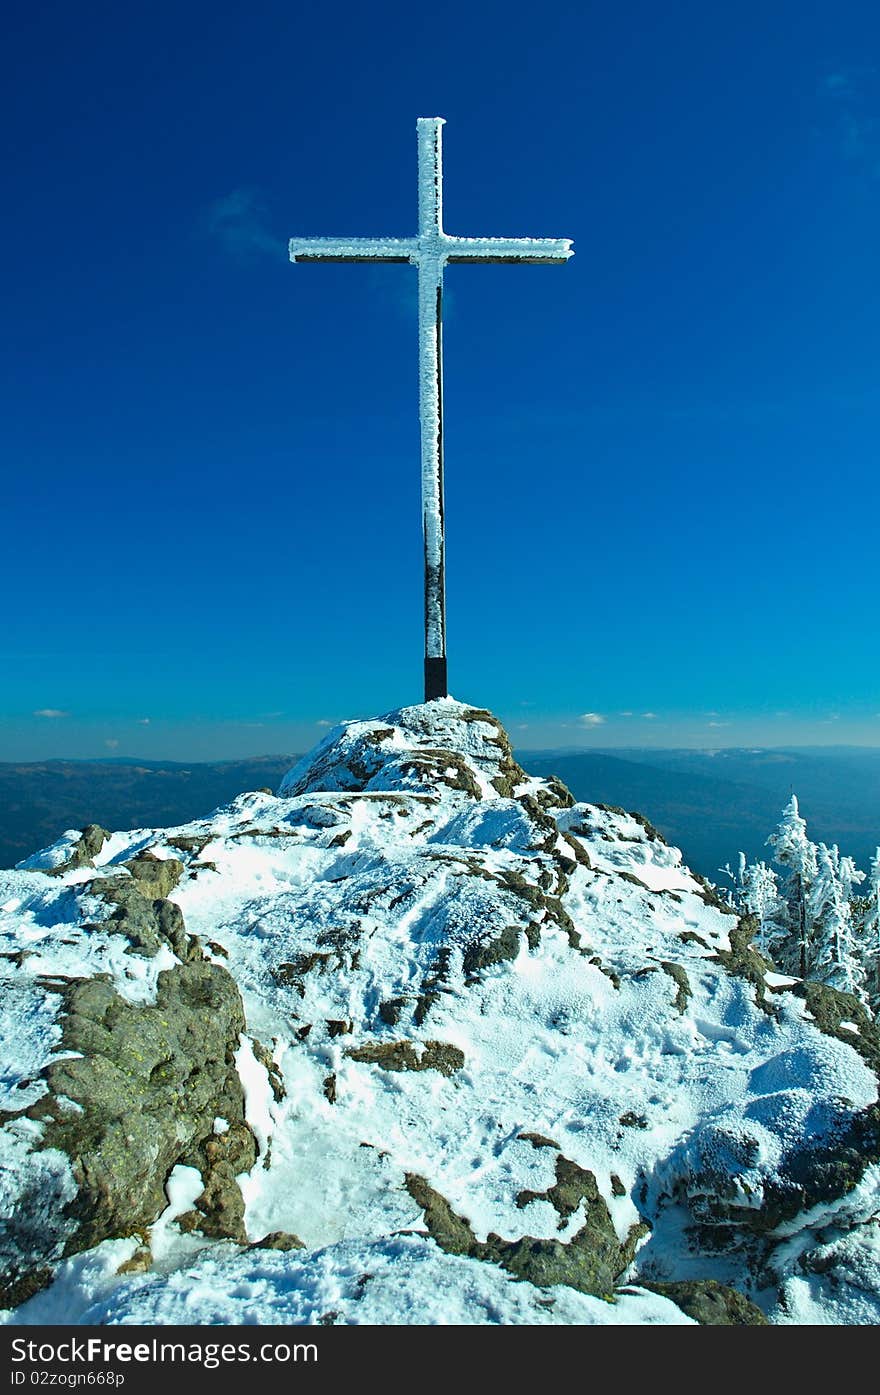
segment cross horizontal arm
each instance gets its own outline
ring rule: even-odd
[[[529,238],[473,238],[446,236],[444,240],[444,260],[449,264],[486,262],[532,264],[565,264],[573,254],[571,239]]]
[[[292,238],[289,244],[289,253],[291,262],[331,261],[344,262],[389,262],[408,263],[414,260],[417,249],[416,239],[396,238],[314,238],[302,239]]]

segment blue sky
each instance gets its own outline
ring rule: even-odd
[[[415,5],[158,4],[146,8],[104,4],[19,6],[9,26],[1,121],[5,133],[3,503],[0,759],[64,755],[225,756],[308,747],[327,723],[421,698],[421,579],[414,271],[400,266],[290,266],[288,236],[414,232],[416,116],[444,115],[446,226],[458,234],[572,236],[577,254],[566,268],[453,267],[447,275],[445,339],[450,690],[500,713],[520,746],[880,743],[876,562],[880,420],[880,13],[874,3],[562,3],[545,10],[479,1],[435,24]]]

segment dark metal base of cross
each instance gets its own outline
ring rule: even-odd
[[[441,657],[426,657],[424,663],[425,691],[425,701],[428,702],[438,698],[444,698],[448,696],[447,687],[447,661],[445,655]]]

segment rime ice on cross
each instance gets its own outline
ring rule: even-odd
[[[470,238],[447,235],[442,228],[442,117],[418,118],[418,235],[414,238],[290,239],[289,249],[292,262],[399,262],[417,266],[419,278],[419,352],[422,504],[425,568],[425,701],[447,696],[442,383],[442,293],[444,266],[453,263],[480,263],[564,264],[573,253],[569,239],[527,238]]]

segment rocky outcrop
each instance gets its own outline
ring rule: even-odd
[[[879,1316],[880,1121],[876,1078],[880,1039],[867,1013],[846,994],[777,976],[752,942],[753,922],[735,919],[643,818],[608,806],[576,804],[561,782],[528,777],[491,713],[446,699],[339,727],[284,779],[281,795],[245,794],[214,815],[176,829],[113,834],[111,861],[97,834],[69,835],[5,880],[0,898],[0,1000],[23,1054],[0,1074],[9,1150],[0,1154],[0,1191],[12,1175],[3,1252],[9,1303],[45,1283],[60,1256],[127,1235],[110,1321],[162,1321],[177,1284],[203,1295],[209,1271],[221,1304],[236,1272],[256,1276],[247,1321],[290,1312],[291,1274],[307,1288],[320,1270],[322,1294],[353,1253],[379,1256],[394,1287],[397,1261],[468,1288],[470,1314],[490,1290],[508,1313],[561,1314],[647,1313],[646,1321],[750,1325],[787,1319],[792,1311]],[[169,1174],[190,1168],[169,1186],[179,1231],[197,1233],[209,1257],[201,1270],[167,1218],[152,1239],[174,1248],[173,1275],[150,1274],[149,1230],[164,1207]],[[349,1285],[373,1293],[372,1258]],[[239,1046],[245,1005],[258,1036]],[[344,1310],[327,1299],[315,1321]]]
[[[72,1254],[109,1238],[140,1233],[152,1225],[167,1204],[165,1181],[177,1163],[198,1167],[205,1185],[192,1225],[206,1234],[244,1240],[244,1206],[235,1176],[253,1165],[256,1153],[253,1136],[244,1121],[243,1093],[233,1060],[245,1024],[240,996],[228,972],[219,966],[193,962],[160,973],[155,1005],[138,1006],[125,1002],[105,979],[92,979],[70,985],[63,993],[62,1046],[73,1054],[51,1063],[46,1072],[47,1093],[23,1115],[43,1128],[41,1146],[67,1155],[77,1193],[65,1203],[62,1213],[71,1224],[64,1251]],[[215,1138],[214,1120],[220,1116],[231,1127]],[[52,1258],[55,1246],[48,1246],[46,1258]]]
[[[557,1185],[556,1197],[565,1209],[577,1191],[577,1203],[567,1215],[584,1202],[586,1221],[568,1243],[525,1235],[513,1242],[490,1233],[484,1242],[478,1241],[468,1221],[456,1214],[446,1199],[419,1175],[407,1173],[406,1186],[411,1196],[423,1210],[425,1226],[434,1242],[447,1253],[467,1256],[499,1265],[516,1277],[542,1288],[565,1284],[584,1293],[611,1298],[618,1280],[631,1264],[640,1239],[649,1231],[645,1224],[633,1225],[623,1243],[619,1240],[606,1204],[600,1194],[593,1175],[562,1158],[564,1182]]]
[[[214,964],[181,964],[160,974],[155,1004],[140,1006],[125,1002],[105,979],[87,979],[64,988],[61,1045],[74,1054],[52,1063],[46,1073],[47,1093],[21,1115],[40,1127],[40,1146],[68,1156],[76,1193],[63,1203],[64,1254],[74,1254],[106,1239],[145,1232],[167,1206],[165,1183],[177,1162],[198,1168],[205,1185],[190,1224],[208,1235],[244,1240],[244,1204],[235,1176],[250,1169],[258,1152],[244,1118],[244,1098],[233,1060],[245,1023],[240,994],[226,970]],[[59,1246],[60,1232],[29,1236],[26,1274],[37,1272],[45,1283]],[[21,1246],[9,1235],[0,1238],[0,1265],[6,1257],[7,1303],[26,1292],[26,1275],[21,1273]],[[25,1226],[29,1203],[25,1196],[18,1205],[15,1230]],[[213,1122],[221,1116],[231,1127],[213,1137]]]
[[[346,1053],[351,1060],[376,1065],[393,1072],[435,1070],[448,1077],[465,1065],[465,1055],[459,1048],[448,1043],[431,1040],[420,1043],[404,1040],[394,1042],[366,1044],[360,1047],[351,1049]]]
[[[181,960],[200,959],[202,955],[198,939],[187,934],[182,913],[175,902],[162,898],[150,899],[151,883],[140,881],[133,877],[108,876],[91,883],[89,889],[112,909],[107,919],[101,922],[100,928],[121,934],[129,943],[133,952],[152,958],[164,944]]]
[[[204,961],[197,939],[187,935],[180,907],[156,892],[171,891],[181,875],[181,863],[144,854],[128,863],[130,876],[109,875],[88,884],[88,889],[113,908],[109,917],[93,930],[122,934],[131,953],[149,959],[165,947],[181,961],[157,974],[155,1001],[138,1004],[121,996],[107,974],[78,979],[48,978],[41,980],[48,1001],[56,1000],[60,1053],[42,1071],[45,1092],[30,1106],[0,1113],[0,1121],[31,1142],[47,1164],[34,1166],[42,1185],[18,1194],[13,1213],[0,1220],[0,1307],[16,1305],[50,1280],[56,1260],[112,1238],[146,1234],[168,1203],[164,1184],[177,1164],[198,1168],[204,1184],[193,1211],[180,1218],[181,1229],[197,1229],[207,1236],[245,1241],[244,1203],[236,1177],[254,1166],[257,1145],[244,1116],[244,1094],[233,1060],[246,1024],[240,992],[226,968]],[[224,1121],[223,1132],[214,1133],[217,1119]]]
[[[68,858],[47,870],[50,875],[59,876],[69,871],[94,864],[93,860],[101,851],[110,833],[97,824],[89,824],[82,831],[79,838],[70,846]]]
[[[183,872],[183,863],[175,858],[160,858],[148,850],[123,864],[135,880],[142,895],[150,900],[165,899],[178,884]]]
[[[689,1316],[702,1325],[767,1325],[767,1319],[758,1307],[739,1292],[717,1281],[709,1279],[666,1282],[645,1282],[643,1286],[670,1299]]]

